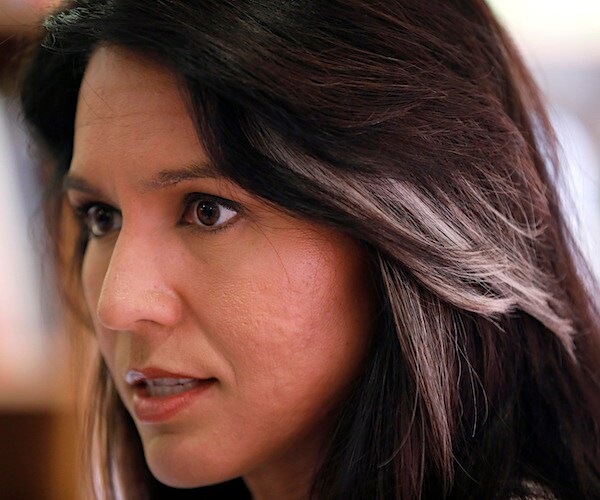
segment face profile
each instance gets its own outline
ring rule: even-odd
[[[121,399],[135,422],[149,467],[157,478],[168,485],[190,488],[243,476],[259,484],[265,475],[278,474],[293,486],[310,478],[332,426],[336,409],[363,367],[371,339],[374,308],[365,256],[358,244],[345,235],[278,210],[220,176],[208,163],[176,80],[169,71],[123,50],[100,48],[92,55],[83,80],[77,108],[73,158],[66,182],[68,199],[85,223],[89,236],[82,269],[83,289],[101,351]]]

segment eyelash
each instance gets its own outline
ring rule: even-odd
[[[215,233],[228,228],[238,217],[242,212],[242,207],[238,204],[230,200],[216,196],[203,193],[189,193],[184,197],[182,213],[180,219],[188,212],[194,203],[204,200],[208,200],[237,213],[232,218],[218,226],[211,228],[211,226],[202,226],[191,223],[181,223],[182,226],[189,226],[191,229],[206,232]]]
[[[76,217],[80,223],[85,236],[87,239],[92,238],[99,238],[104,237],[94,235],[87,221],[90,209],[94,207],[100,207],[105,208],[109,211],[115,212],[119,212],[113,208],[109,205],[99,202],[91,201],[77,205],[73,205],[72,207]]]
[[[233,201],[209,194],[196,192],[187,194],[184,198],[183,203],[183,207],[178,225],[183,226],[188,226],[192,229],[206,233],[216,233],[228,228],[238,217],[242,211],[241,206]],[[184,216],[189,212],[192,206],[198,201],[210,201],[229,210],[236,212],[230,219],[217,226],[202,226],[198,224],[190,223],[183,221]],[[73,205],[73,210],[88,238],[102,239],[114,231],[109,231],[102,235],[94,235],[87,220],[89,216],[90,209],[97,207],[103,208],[112,213],[121,215],[120,211],[105,203],[97,201],[90,201],[77,205]]]

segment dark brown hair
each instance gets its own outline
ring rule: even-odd
[[[76,0],[48,20],[45,37],[33,59],[23,85],[25,115],[55,161],[55,199],[70,162],[77,95],[88,58],[98,45],[116,45],[169,67],[178,75],[207,154],[222,174],[249,191],[283,209],[348,233],[368,249],[380,303],[379,326],[367,365],[344,406],[313,485],[315,499],[417,499],[600,498],[600,338],[598,304],[592,302],[591,283],[564,222],[553,180],[559,172],[555,141],[536,88],[508,37],[481,0],[326,0],[252,1]],[[160,497],[177,498],[186,494],[161,486],[151,478],[143,461],[140,442],[104,365],[100,362],[88,438],[103,488],[101,495],[112,498],[120,486],[127,498]],[[187,494],[220,499],[224,493],[203,487]],[[234,481],[221,487],[242,493],[242,484]]]

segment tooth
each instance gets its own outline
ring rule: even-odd
[[[149,386],[172,386],[184,384],[196,380],[191,378],[158,378],[154,379],[147,379],[146,382]]]
[[[148,395],[151,397],[158,397],[169,396],[179,394],[191,389],[199,385],[201,381],[193,379],[176,379],[179,380],[187,380],[188,382],[180,384],[172,385],[148,385],[147,388]]]

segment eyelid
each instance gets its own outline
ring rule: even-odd
[[[227,228],[235,222],[244,212],[243,208],[240,204],[229,199],[223,198],[218,196],[200,192],[193,192],[188,194],[184,197],[182,213],[180,217],[180,224],[202,232],[216,232]],[[237,213],[229,220],[218,226],[202,226],[197,224],[182,222],[185,216],[193,204],[202,200],[209,200]]]
[[[241,213],[243,210],[240,204],[228,199],[224,198],[218,196],[200,192],[193,192],[187,194],[184,198],[183,204],[184,210],[188,208],[190,204],[202,199],[208,199],[224,206],[239,213]]]
[[[101,239],[115,232],[116,229],[110,230],[103,234],[99,235],[95,234],[87,219],[90,214],[90,210],[94,207],[100,207],[109,211],[120,218],[122,223],[122,215],[120,211],[109,204],[103,202],[90,200],[88,201],[74,201],[68,200],[76,217],[86,233],[88,238]]]
[[[120,212],[111,202],[103,197],[98,196],[74,189],[65,190],[65,198],[73,211],[77,212],[85,208],[90,209],[88,208],[94,205],[101,205],[116,211]]]
[[[75,215],[82,218],[82,220],[88,215],[89,209],[95,206],[100,206],[108,209],[119,214],[122,212],[108,203],[101,201],[93,199],[87,199],[83,198],[74,200],[68,199],[69,204]]]

